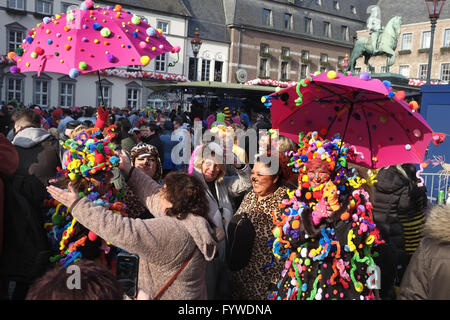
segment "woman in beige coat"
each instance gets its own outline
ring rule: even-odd
[[[49,193],[57,200],[69,208],[74,218],[83,225],[108,242],[131,253],[139,255],[139,287],[153,298],[187,260],[192,255],[191,259],[185,268],[163,294],[160,299],[207,299],[205,279],[206,263],[214,258],[217,251],[217,244],[225,235],[208,220],[208,207],[205,192],[201,183],[196,178],[180,172],[173,172],[166,177],[163,188],[141,170],[132,168],[130,161],[122,151],[120,168],[127,176],[129,185],[140,199],[157,218],[145,220],[122,217],[102,207],[96,206],[86,198],[79,198],[78,194],[70,184],[68,192],[53,186],[48,187]]]

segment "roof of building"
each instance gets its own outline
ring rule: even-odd
[[[229,1],[217,0],[182,0],[188,11],[190,12],[191,16],[188,23],[188,37],[194,37],[195,28],[199,28],[200,37],[201,39],[212,40],[220,42],[230,42],[229,33],[225,23],[224,4]]]
[[[225,19],[227,26],[234,26],[248,28],[253,28],[257,30],[273,32],[280,32],[280,35],[303,37],[312,40],[316,39],[349,46],[353,44],[353,36],[356,36],[356,31],[361,29],[364,25],[367,18],[367,7],[378,2],[375,0],[339,0],[339,10],[335,9],[332,1],[323,1],[321,6],[317,5],[315,1],[305,1],[295,0],[293,4],[286,0],[274,0],[270,1],[250,0],[225,0],[224,5]],[[263,9],[271,10],[273,24],[270,26],[265,25],[263,21]],[[305,32],[305,17],[312,18],[313,29],[313,33],[309,34]],[[291,30],[286,29],[284,25],[285,21],[285,14],[292,14],[293,28]],[[329,22],[331,25],[331,37],[323,37],[324,22]],[[347,26],[349,35],[347,40],[342,40],[342,26]],[[352,6],[355,11],[352,11]]]
[[[128,7],[140,8],[163,13],[180,16],[187,17],[191,16],[189,12],[182,1],[183,0],[110,0],[104,0],[99,3],[115,4],[119,4]]]
[[[430,21],[426,5],[424,0],[397,0],[395,1],[379,0],[378,5],[380,7],[381,15],[382,25],[384,25],[393,17],[397,15],[402,17],[402,24],[409,24],[423,22],[428,22]],[[446,3],[443,7],[440,17],[440,19],[446,19],[450,18],[450,4]],[[408,10],[403,9],[407,6]]]

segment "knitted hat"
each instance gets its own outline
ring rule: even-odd
[[[59,108],[55,109],[52,113],[53,120],[54,119],[56,119],[57,120],[61,118],[63,113],[61,108]]]
[[[230,107],[225,107],[224,110],[225,117],[225,121],[231,122],[232,114],[229,108]]]

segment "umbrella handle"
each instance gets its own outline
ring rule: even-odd
[[[97,70],[98,79],[99,83],[99,89],[101,96],[102,105],[105,106],[103,92],[101,83],[100,72],[101,71]]]

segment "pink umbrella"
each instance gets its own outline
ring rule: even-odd
[[[69,11],[65,14],[56,15],[52,17],[46,17],[34,28],[28,31],[28,36],[24,41],[19,49],[7,55],[16,61],[18,65],[11,68],[11,73],[37,71],[38,75],[43,71],[63,73],[75,78],[80,74],[86,74],[97,70],[127,65],[147,65],[154,57],[167,52],[179,52],[180,46],[173,47],[166,39],[160,30],[150,26],[145,19],[123,10],[119,4],[114,7],[102,8],[98,6],[94,8],[92,1],[88,0],[81,4],[79,9]]]
[[[280,133],[297,142],[299,132],[318,131],[322,137],[330,139],[336,134],[340,134],[345,142],[355,147],[353,163],[370,168],[378,168],[401,163],[422,163],[429,143],[432,138],[433,131],[419,113],[414,111],[404,100],[404,91],[394,93],[388,81],[383,82],[377,79],[370,79],[370,75],[364,73],[359,77],[346,75],[330,71],[303,80],[296,86],[291,86],[267,97],[271,104],[272,124],[273,128],[279,129]]]

